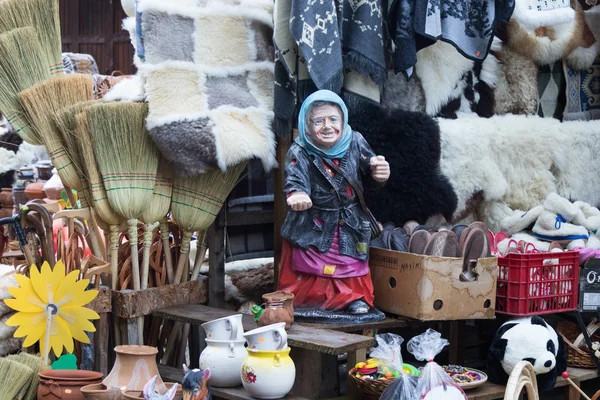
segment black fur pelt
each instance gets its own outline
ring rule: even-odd
[[[449,181],[442,173],[440,167],[441,144],[439,127],[436,121],[425,114],[405,111],[395,111],[391,114],[375,106],[364,108],[360,113],[350,113],[350,126],[364,136],[376,154],[385,156],[390,165],[391,175],[385,186],[375,192],[365,191],[367,204],[378,220],[384,222],[393,221],[397,226],[401,226],[407,221],[412,219],[424,224],[431,215],[442,214],[449,222],[457,206],[457,197]]]

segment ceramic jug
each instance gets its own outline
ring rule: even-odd
[[[237,314],[222,318],[221,318],[207,322],[201,325],[206,334],[206,338],[212,340],[239,340],[243,339],[243,334],[244,332],[242,322],[242,314]]]
[[[206,339],[207,346],[202,352],[200,356],[200,369],[210,368],[211,374],[208,382],[215,387],[235,387],[241,384],[240,370],[243,363],[247,356],[245,345],[245,340],[222,341],[216,340]]]
[[[248,343],[248,349],[257,350],[273,351],[285,349],[287,346],[287,334],[285,330],[286,322],[280,322],[251,330],[243,334],[244,337]]]
[[[285,322],[285,329],[289,329],[294,321],[294,316],[293,303],[294,295],[295,294],[283,291],[276,291],[278,292],[268,293],[263,295],[263,299],[265,302],[265,308],[257,322],[259,327],[265,326],[280,322]]]
[[[278,399],[284,397],[292,388],[294,384],[296,372],[295,366],[293,360],[289,357],[290,349],[288,346],[286,349],[275,351],[253,351],[247,348],[248,356],[242,366],[241,373],[242,383],[246,391],[253,397],[261,399]]]
[[[158,375],[158,379],[156,383],[156,389],[163,393],[167,390],[159,374],[156,360],[157,348],[149,346],[137,345],[124,345],[113,348],[116,354],[116,359],[112,370],[102,382],[107,387],[115,387],[131,391],[142,391],[144,386],[153,376]]]

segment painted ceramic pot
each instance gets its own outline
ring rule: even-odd
[[[140,345],[124,345],[113,348],[116,354],[116,359],[112,370],[102,382],[105,386],[118,388],[129,391],[142,391],[145,384],[153,377],[157,374],[156,390],[162,393],[166,392],[166,387],[160,376],[156,362],[156,355],[158,351],[155,347]]]
[[[285,321],[273,324],[254,329],[243,334],[248,344],[248,348],[254,350],[274,351],[284,349],[288,347],[287,342],[287,334],[285,330]]]
[[[81,391],[85,400],[121,400],[121,390],[117,388],[108,388],[101,383],[97,384],[87,385],[81,388]]]
[[[296,372],[295,366],[293,360],[289,357],[290,347],[277,351],[254,351],[247,348],[248,356],[242,367],[241,372],[242,383],[246,391],[253,397],[261,399],[278,399],[284,397],[292,388],[294,384]]]
[[[241,384],[240,370],[247,356],[245,345],[245,340],[222,341],[206,339],[207,346],[202,352],[199,359],[200,369],[210,368],[211,374],[208,382],[215,387],[235,387]]]
[[[100,383],[103,377],[102,373],[94,371],[80,370],[47,370],[39,373],[39,384],[37,394],[38,400],[84,400],[81,388],[87,385]]]

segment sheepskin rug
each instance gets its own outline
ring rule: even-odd
[[[458,199],[457,206],[453,218],[471,212],[494,227],[498,227],[500,221],[514,209],[528,210],[542,203],[549,192],[555,192],[572,201],[580,200],[596,206],[600,205],[600,185],[597,181],[600,171],[600,164],[595,161],[600,153],[600,125],[596,122],[565,122],[533,116],[509,115],[488,118],[466,117],[456,120],[438,119],[441,135],[441,169],[452,185]],[[481,200],[475,205],[468,203],[477,194],[483,194]]]

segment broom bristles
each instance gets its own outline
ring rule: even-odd
[[[43,145],[39,134],[24,114],[17,95],[22,91],[33,86],[37,83],[50,78],[48,71],[38,59],[28,58],[30,54],[36,54],[42,50],[35,30],[31,27],[24,27],[0,34],[0,109],[7,119],[13,126],[18,134],[26,141],[35,145]]]
[[[90,194],[90,200],[95,211],[98,217],[108,225],[119,225],[121,220],[110,204],[101,177],[93,148],[93,144],[87,123],[88,117],[86,109],[93,105],[91,101],[86,103],[81,103],[66,110],[66,112],[71,111],[75,119],[78,150],[81,159],[86,161],[83,165],[88,183]]]
[[[173,172],[170,163],[162,157],[159,157],[158,168],[151,202],[142,215],[140,219],[147,224],[150,224],[158,221],[166,216],[170,209],[171,203],[173,184]]]
[[[180,228],[185,231],[203,231],[209,228],[214,221],[229,194],[237,183],[240,176],[248,163],[244,162],[229,168],[225,173],[218,169],[198,176],[186,177],[175,176],[173,188],[172,210],[174,218]]]
[[[106,190],[110,204],[117,213],[128,219],[138,219],[149,205],[152,200],[158,164],[158,151],[145,128],[145,121],[147,114],[147,105],[143,103],[114,103],[102,102],[86,109],[88,128],[91,133],[94,151]]]
[[[58,0],[6,0],[0,3],[0,32],[3,32],[22,27],[29,26],[35,28],[41,47],[40,51],[28,54],[24,60],[25,61],[36,59],[43,63],[47,72],[54,76],[59,76],[63,74],[62,49],[60,27],[60,21],[59,4]]]
[[[29,383],[33,378],[33,370],[27,366],[15,361],[9,360],[5,358],[0,358],[0,388],[2,388],[2,398],[11,399],[17,398],[18,394],[25,388],[26,384],[29,389]]]
[[[22,352],[16,355],[11,355],[7,357],[7,359],[18,362],[32,369],[33,374],[32,379],[26,394],[23,398],[25,400],[34,400],[37,398],[38,378],[38,373],[42,371],[48,370],[52,369],[50,365],[44,363],[43,357],[39,355],[35,355]]]
[[[51,158],[53,164],[56,168],[62,181],[66,186],[82,191],[82,184],[77,170],[65,148],[63,138],[54,120],[54,116],[64,108],[75,104],[93,99],[93,83],[91,75],[75,74],[69,74],[61,77],[41,82],[30,88],[23,91],[19,94],[19,100],[25,111],[41,135],[42,141]]]

